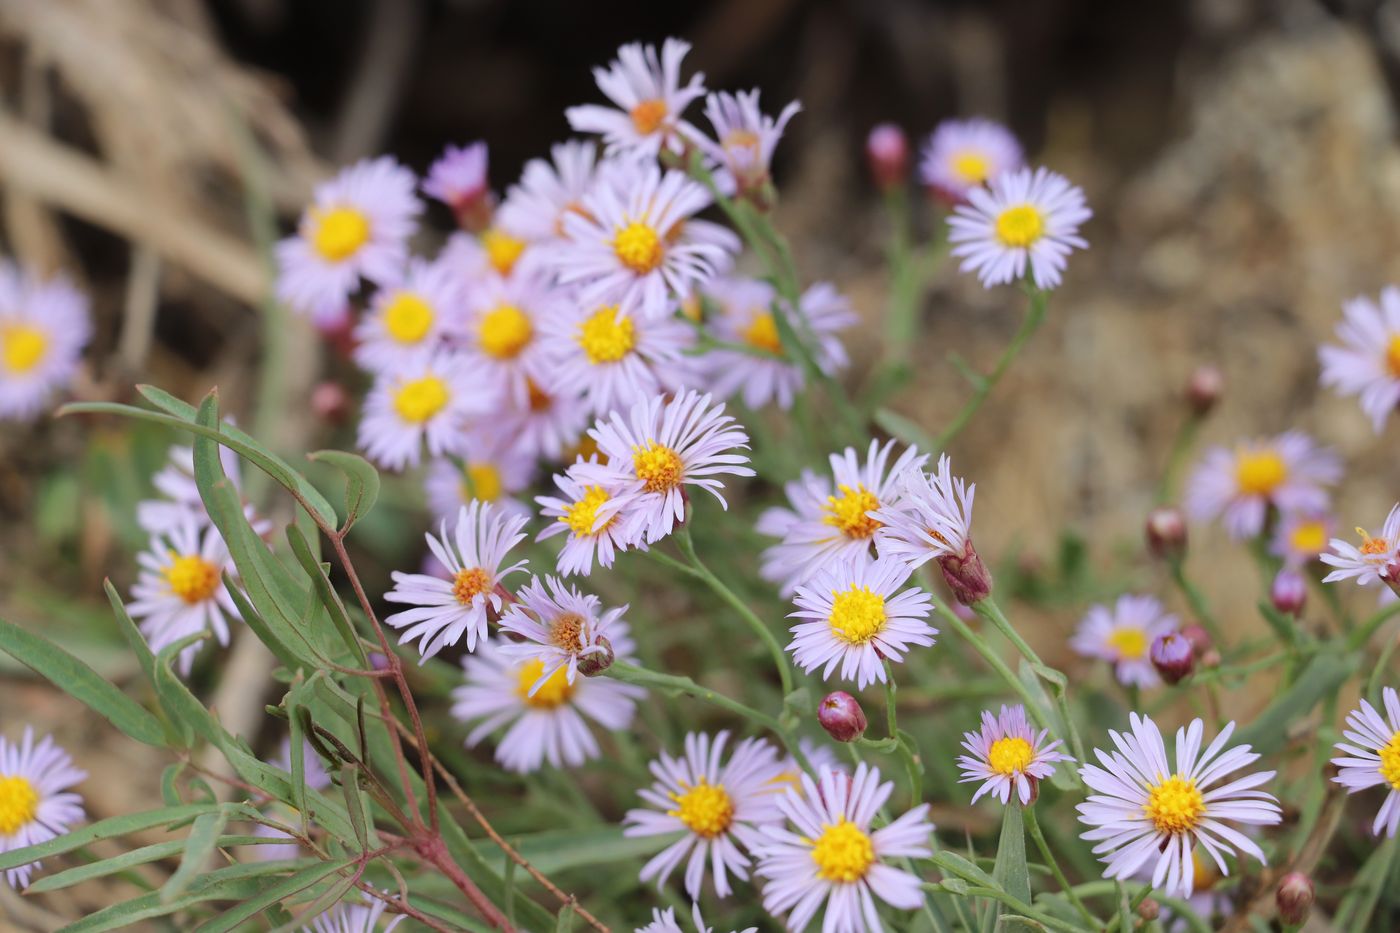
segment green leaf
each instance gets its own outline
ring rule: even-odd
[[[569,933],[572,929],[576,911],[574,903],[571,899],[563,905],[559,912],[555,929],[557,933]]]
[[[210,858],[227,822],[227,812],[221,809],[215,812],[203,815],[196,819],[188,836],[181,863],[160,891],[161,903],[169,903],[180,897],[194,880],[207,871]]]
[[[173,670],[172,666],[181,651],[190,645],[209,637],[208,632],[200,632],[182,639],[163,648],[156,658],[154,683],[158,697],[169,718],[181,731],[184,748],[192,747],[196,734],[213,743],[217,743],[222,731],[210,712]]]
[[[994,878],[968,859],[954,852],[943,850],[934,853],[931,860],[942,870],[975,885],[994,888],[999,886]]]
[[[1029,904],[1031,900],[1029,872],[1027,864],[1025,844],[1024,817],[1020,807],[1013,802],[1003,808],[1003,820],[993,872],[996,886],[1023,903]],[[983,930],[988,933],[996,927],[1000,913],[1000,904],[993,903],[984,920]]]
[[[79,849],[96,841],[125,835],[192,819],[215,810],[218,804],[189,804],[108,818],[73,831],[45,842],[0,854],[0,872],[12,868]]]
[[[187,847],[187,840],[176,840],[144,846],[107,859],[79,866],[37,879],[26,889],[26,893],[35,894],[59,890],[90,880],[123,872],[135,866],[164,860],[180,855]],[[227,835],[219,838],[216,843],[216,849],[285,843],[285,839],[269,836]]]
[[[1043,682],[1029,663],[1022,660],[1018,667],[1018,678],[1036,700],[1035,705],[1050,727],[1052,735],[1065,743],[1064,751],[1068,751],[1068,727],[1056,706],[1044,688]],[[1061,790],[1069,791],[1078,789],[1080,785],[1074,767],[1056,767],[1050,777],[1051,784]]]
[[[125,609],[124,603],[110,579],[104,579],[104,589],[107,595],[120,629],[129,646],[136,657],[148,682],[154,683],[154,657],[147,642]]]
[[[328,911],[343,899],[358,884],[358,876],[353,872],[336,880],[317,897],[300,911],[297,917],[275,928],[271,933],[298,933],[307,928],[308,923]]]
[[[347,858],[338,860],[316,863],[301,869],[198,928],[196,933],[224,933],[253,918],[268,908],[317,884],[331,875],[355,864],[357,858]]]
[[[512,846],[538,870],[547,875],[570,869],[650,857],[680,837],[667,834],[643,837],[625,837],[620,827],[600,827],[592,829],[564,831],[549,831],[526,835],[513,839]],[[509,862],[503,851],[495,844],[483,842],[476,847],[496,871],[505,872]]]
[[[1304,718],[1322,698],[1336,694],[1337,689],[1356,671],[1360,660],[1354,656],[1344,656],[1334,652],[1324,652],[1313,656],[1300,673],[1293,685],[1248,724],[1235,733],[1234,743],[1252,745],[1255,752],[1266,756],[1278,750],[1285,743],[1291,726]]]
[[[310,579],[322,605],[326,610],[340,637],[359,661],[361,668],[368,667],[368,658],[349,618],[343,603],[331,584],[327,572],[326,566],[317,561],[306,538],[300,529],[294,525],[289,525],[286,530],[287,538],[297,559]]]
[[[80,660],[42,637],[0,618],[0,648],[69,695],[83,703],[131,738],[156,747],[167,747],[166,731],[154,716]]]
[[[369,844],[365,814],[365,803],[358,784],[358,767],[352,764],[342,763],[340,769],[340,782],[347,809],[355,835],[355,839],[362,851],[369,849]]]
[[[297,670],[303,663],[295,652],[291,651],[278,635],[274,633],[267,622],[250,602],[247,596],[226,571],[223,576],[224,584],[242,619],[254,632],[261,642],[274,654],[287,670],[292,671]]]
[[[341,471],[346,476],[346,515],[340,530],[342,534],[348,531],[355,523],[372,509],[378,498],[381,480],[378,471],[364,458],[356,454],[337,450],[321,450],[307,455],[314,462],[324,462]]]

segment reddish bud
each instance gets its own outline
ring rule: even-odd
[[[1149,654],[1151,662],[1166,683],[1175,685],[1191,674],[1195,665],[1195,650],[1189,638],[1180,633],[1166,633],[1156,638],[1150,647]]]
[[[1186,390],[1186,399],[1193,413],[1199,417],[1204,417],[1215,407],[1223,393],[1225,386],[1224,376],[1218,368],[1212,365],[1201,365],[1190,375]]]
[[[333,425],[342,424],[350,411],[351,403],[350,395],[340,383],[326,379],[314,386],[309,401],[312,412],[320,420]]]
[[[1197,659],[1199,658],[1214,646],[1208,631],[1198,624],[1192,623],[1181,628],[1179,633],[1190,641]]]
[[[992,576],[977,553],[969,539],[961,555],[943,555],[937,558],[944,578],[957,602],[969,606],[989,596],[992,590]]]
[[[868,723],[867,718],[857,700],[849,693],[842,691],[836,691],[827,695],[818,705],[817,715],[819,723],[832,738],[839,742],[852,742],[860,738],[866,730]]]
[[[866,142],[866,153],[870,174],[877,188],[882,191],[888,191],[905,183],[909,169],[909,145],[906,134],[900,127],[891,123],[882,123],[871,129]]]
[[[1160,904],[1156,901],[1150,898],[1146,898],[1139,904],[1137,912],[1140,918],[1149,923],[1158,919],[1161,911]]]
[[[1276,902],[1280,919],[1291,925],[1299,925],[1305,921],[1315,900],[1314,884],[1308,876],[1300,872],[1293,872],[1286,875],[1280,880],[1276,893]]]
[[[1305,578],[1295,570],[1284,568],[1277,574],[1270,588],[1270,597],[1273,607],[1282,613],[1296,616],[1300,614],[1306,602],[1307,590]]]
[[[579,673],[587,677],[593,677],[601,674],[611,667],[615,659],[615,655],[610,642],[606,637],[600,637],[597,644],[602,650],[583,655],[578,658],[577,669]]]
[[[1185,552],[1187,543],[1187,529],[1185,517],[1181,510],[1175,507],[1166,506],[1155,508],[1149,512],[1145,524],[1145,534],[1149,550],[1155,557],[1171,560],[1179,559]]]
[[[1206,668],[1217,668],[1222,662],[1222,657],[1219,651],[1215,648],[1211,648],[1201,654],[1200,659],[1201,665]]]

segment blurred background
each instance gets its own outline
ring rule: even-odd
[[[1376,438],[1355,403],[1318,390],[1315,345],[1331,336],[1343,300],[1400,280],[1400,1],[1218,0],[1126,4],[1110,0],[816,0],[584,4],[552,0],[0,0],[0,247],[29,266],[69,272],[92,296],[97,331],[76,397],[130,401],[139,380],[193,400],[217,383],[227,411],[275,447],[292,452],[353,443],[353,433],[314,391],[323,378],[352,371],[305,326],[266,306],[268,244],[290,229],[313,184],[340,163],[387,151],[422,172],[445,144],[486,139],[497,190],[567,133],[565,106],[600,99],[590,73],[626,41],[685,37],[696,46],[688,62],[715,89],[761,88],[769,113],[795,97],[804,104],[777,153],[778,215],[807,278],[830,278],[874,325],[887,303],[886,218],[863,165],[862,142],[874,123],[893,120],[917,143],[941,118],[981,114],[1009,123],[1032,157],[1083,185],[1096,214],[1043,329],[952,452],[958,471],[978,482],[978,547],[1039,600],[1027,610],[1050,662],[1072,665],[1063,641],[1089,601],[1127,586],[1167,589],[1141,555],[1140,528],[1184,410],[1180,390],[1197,364],[1219,364],[1229,385],[1204,437],[1215,444],[1301,426],[1344,453],[1349,475],[1339,494],[1340,525],[1376,524],[1397,493],[1393,436]],[[105,575],[126,591],[143,540],[132,515],[171,438],[110,420],[0,423],[0,615],[45,629],[118,681],[131,673],[100,590]],[[1023,301],[1015,289],[986,291],[945,264],[924,301],[916,377],[892,405],[933,433],[967,396],[949,351],[987,368],[1018,325]],[[26,720],[97,752],[110,736],[73,714],[76,707],[8,666],[0,666],[0,730]],[[1253,627],[1256,584],[1247,557],[1207,528],[1193,529],[1193,567],[1226,618]],[[418,540],[422,522],[380,519],[366,553],[376,579]],[[89,782],[90,812],[118,812],[153,791],[148,782]],[[858,384],[879,354],[878,325],[848,333]],[[144,768],[131,742],[107,748],[115,767]]]

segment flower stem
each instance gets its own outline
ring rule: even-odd
[[[1207,630],[1217,647],[1223,646],[1223,631],[1200,590],[1191,581],[1186,575],[1183,560],[1178,558],[1171,561],[1170,566],[1172,578],[1185,597],[1198,621]]]
[[[1037,699],[995,651],[954,612],[936,599],[933,606],[939,614],[988,664],[1011,690],[1019,696],[1041,727],[1054,729],[1054,725],[1045,715],[1043,710]]]
[[[1098,929],[1102,923],[1088,910],[1067,880],[1043,834],[1039,825],[1035,806],[1023,807],[1026,828],[1046,862],[1057,882],[1073,905],[1089,925],[1089,929]]]

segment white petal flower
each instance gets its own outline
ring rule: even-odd
[[[1059,284],[1071,250],[1087,248],[1088,244],[1078,233],[1079,227],[1092,216],[1081,190],[1059,174],[1043,169],[1021,168],[991,178],[988,188],[972,187],[965,192],[969,203],[959,205],[948,221],[953,256],[962,258],[961,270],[975,272],[987,288],[1029,277],[1039,289],[1052,289]]]
[[[1024,705],[1002,706],[997,716],[989,710],[983,710],[980,731],[964,733],[963,746],[969,754],[957,758],[963,773],[959,783],[982,781],[972,800],[972,804],[985,794],[990,794],[1004,804],[1008,804],[1014,791],[1021,806],[1030,804],[1035,794],[1037,784],[1055,772],[1055,762],[1071,760],[1056,749],[1062,744],[1060,740],[1048,741],[1049,729],[1035,730],[1029,723]]]
[[[1149,655],[1152,643],[1161,635],[1177,631],[1179,624],[1176,616],[1166,613],[1160,601],[1149,595],[1121,595],[1112,609],[1103,605],[1093,605],[1083,618],[1070,643],[1075,651],[1084,656],[1104,660],[1113,664],[1116,678],[1125,685],[1144,687],[1157,686],[1161,681]]]
[[[1343,756],[1331,760],[1340,770],[1332,780],[1351,794],[1376,786],[1386,786],[1386,796],[1374,819],[1371,832],[1394,837],[1400,824],[1400,701],[1394,688],[1385,687],[1383,693],[1384,717],[1365,699],[1361,699],[1359,708],[1349,713],[1346,721],[1349,729],[1343,732],[1346,741],[1337,743],[1336,748]]]
[[[931,475],[920,469],[912,469],[905,472],[893,501],[874,511],[873,516],[883,524],[876,533],[876,549],[881,556],[899,557],[915,569],[932,558],[965,556],[969,548],[973,505],[976,487],[953,475],[949,456],[943,453]]]
[[[444,352],[422,357],[377,378],[366,399],[358,433],[358,444],[377,465],[392,470],[401,470],[421,463],[425,446],[430,457],[464,453],[472,418],[492,412],[499,400],[492,387],[457,354]]]
[[[88,774],[74,766],[72,759],[47,736],[35,742],[33,728],[26,726],[21,741],[13,743],[0,736],[0,855],[46,842],[68,832],[72,825],[85,818],[81,797],[67,790],[86,779]],[[39,863],[30,863],[5,870],[3,879],[13,888],[25,888]]]
[[[88,298],[61,275],[45,281],[27,272],[21,272],[8,262],[0,259],[0,420],[28,420],[38,415],[55,395],[71,383],[78,369],[83,349],[91,338],[92,330]]]
[[[1400,403],[1400,288],[1389,286],[1382,290],[1377,304],[1365,297],[1357,297],[1343,304],[1344,320],[1335,329],[1342,346],[1327,345],[1319,348],[1322,385],[1332,388],[1341,394],[1358,396],[1361,407],[1370,418],[1377,434],[1381,432],[1387,419]]]
[[[1331,552],[1320,554],[1320,561],[1334,568],[1325,578],[1323,582],[1335,582],[1354,578],[1359,585],[1369,585],[1377,580],[1388,581],[1387,567],[1400,559],[1400,504],[1396,504],[1389,512],[1379,535],[1373,536],[1358,528],[1362,541],[1359,547],[1341,539],[1333,538],[1329,545]]]
[[[583,476],[581,468],[596,464],[596,460],[578,461],[563,474],[556,474],[554,479],[562,497],[538,496],[544,517],[556,519],[537,535],[537,541],[567,532],[568,538],[559,555],[557,566],[558,572],[566,576],[576,574],[589,575],[595,559],[603,567],[612,567],[616,552],[634,547],[646,550],[646,542],[629,536],[621,513],[631,505],[635,495],[612,490]]]
[[[397,370],[416,359],[441,347],[446,335],[461,326],[463,294],[461,285],[448,267],[440,261],[431,263],[416,258],[409,261],[405,271],[380,287],[371,300],[368,312],[355,329],[356,346],[353,359],[362,367],[376,374]]]
[[[1272,438],[1242,441],[1232,449],[1217,447],[1208,450],[1188,480],[1185,495],[1185,506],[1194,519],[1205,521],[1219,517],[1229,534],[1236,538],[1252,537],[1262,532],[1270,505],[1282,511],[1320,511],[1328,508],[1329,498],[1324,487],[1335,483],[1341,478],[1341,464],[1334,451],[1319,446],[1302,431],[1290,431]]]
[[[610,152],[625,151],[655,157],[664,147],[680,153],[685,137],[694,138],[699,132],[680,117],[689,104],[704,94],[703,74],[696,74],[682,87],[680,78],[681,62],[692,46],[680,39],[667,38],[659,53],[655,46],[632,43],[622,46],[615,61],[607,68],[595,68],[593,73],[600,90],[616,105],[617,109],[596,105],[584,105],[567,108],[566,117],[575,132],[602,134]]]
[[[947,202],[958,204],[966,201],[970,190],[984,185],[1004,172],[1020,169],[1024,163],[1023,151],[1014,134],[1003,125],[981,118],[963,120],[951,119],[940,123],[922,147],[919,169],[921,181]]]
[[[539,660],[542,666],[530,692],[532,696],[544,687],[557,672],[564,671],[566,684],[573,685],[577,679],[580,663],[592,658],[606,656],[609,665],[617,653],[611,642],[613,626],[622,620],[629,606],[625,605],[603,611],[599,598],[568,586],[555,577],[549,576],[542,580],[534,578],[517,592],[515,601],[507,608],[500,620],[501,631],[520,639],[502,643],[501,651],[508,656],[526,661]]]

